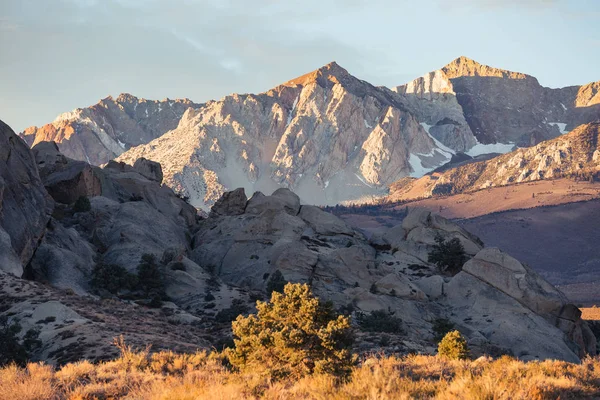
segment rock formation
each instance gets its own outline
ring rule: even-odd
[[[61,153],[68,157],[76,160],[85,161],[93,165],[105,164],[131,147],[147,143],[176,127],[183,113],[190,107],[195,108],[201,106],[186,99],[155,101],[138,98],[129,94],[121,94],[115,99],[110,96],[89,107],[81,108],[59,115],[53,122],[40,127],[29,127],[20,135],[30,147],[44,141],[53,141],[57,143]]]
[[[45,232],[52,206],[52,201],[47,194],[40,179],[32,151],[27,146],[7,125],[0,121],[0,269],[18,276],[22,275],[24,266],[29,262]]]
[[[575,362],[586,354],[595,354],[595,337],[561,293],[532,270],[497,248],[485,248],[479,239],[448,220],[424,210],[412,210],[401,225],[391,228],[382,238],[373,238],[369,241],[338,218],[310,205],[301,205],[296,196],[286,189],[280,189],[272,197],[258,193],[248,200],[245,211],[240,213],[240,194],[226,193],[218,203],[219,209],[233,209],[233,213],[214,212],[201,225],[193,241],[192,259],[230,285],[259,291],[264,290],[271,275],[278,269],[288,281],[309,283],[318,295],[340,305],[352,304],[356,311],[367,312],[383,309],[395,311],[402,318],[410,348],[429,352],[433,320],[447,318],[468,337],[470,345],[482,352],[509,353],[524,359],[558,358]],[[445,239],[459,238],[470,259],[459,273],[454,276],[442,274],[436,266],[428,262],[428,255],[438,235]]]

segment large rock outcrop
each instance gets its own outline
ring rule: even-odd
[[[227,215],[214,213],[202,223],[193,241],[192,259],[206,270],[211,271],[226,283],[251,290],[264,291],[270,276],[278,269],[288,281],[309,282],[316,293],[340,306],[352,305],[356,311],[365,312],[386,309],[402,318],[406,345],[413,350],[431,352],[432,323],[439,318],[449,319],[466,336],[476,353],[513,354],[525,359],[557,358],[577,362],[586,354],[595,354],[595,339],[573,305],[569,304],[561,293],[531,269],[496,248],[484,248],[481,240],[453,223],[428,211],[416,209],[409,212],[402,225],[391,228],[383,237],[369,241],[338,218],[313,206],[301,205],[298,210],[283,207],[280,198],[293,198],[292,193],[281,188],[276,197],[257,193],[248,201],[244,212]],[[456,276],[446,275],[428,261],[428,253],[432,250],[438,235],[445,239],[458,238],[465,248],[469,260]],[[226,199],[240,199],[231,193],[225,193],[222,202]],[[264,207],[250,209],[249,204],[260,202]]]
[[[18,276],[23,275],[23,268],[27,265],[44,234],[53,202],[48,196],[40,179],[33,154],[27,146],[4,122],[0,121],[0,269]]]

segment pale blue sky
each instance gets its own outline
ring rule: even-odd
[[[376,85],[396,86],[438,68],[462,54],[485,64],[535,75],[544,86],[558,87],[600,80],[600,0],[590,0],[305,0],[0,0],[0,118],[19,131],[30,125],[41,125],[51,121],[60,113],[93,104],[101,98],[125,92],[151,99],[186,97],[198,102],[220,98],[230,93],[262,92],[278,84],[335,60],[352,74]]]

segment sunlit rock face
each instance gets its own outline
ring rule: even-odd
[[[87,162],[94,165],[105,164],[131,147],[146,143],[160,136],[177,125],[181,117],[187,108],[200,106],[186,99],[155,101],[142,99],[128,94],[121,94],[116,99],[109,96],[91,107],[81,108],[59,115],[53,122],[40,127],[30,127],[20,134],[29,146],[45,141],[53,141],[57,143],[61,153],[70,158]]]
[[[465,57],[459,57],[444,67],[406,84],[392,89],[401,95],[409,108],[426,126],[434,137],[453,149],[473,155],[485,153],[510,151],[514,145],[521,147],[531,146],[566,133],[581,124],[597,121],[600,117],[600,107],[599,82],[557,89],[546,88],[540,85],[536,78],[528,75],[487,66]],[[508,146],[497,146],[504,143]]]
[[[382,193],[391,182],[403,176],[418,176],[447,161],[452,154],[432,138],[413,114],[409,112],[397,94],[385,88],[377,88],[354,77],[336,63],[331,63],[315,71],[285,83],[267,92],[256,95],[233,95],[211,102],[196,110],[190,109],[183,116],[177,128],[145,145],[131,149],[117,159],[130,163],[141,157],[160,162],[163,167],[165,183],[189,195],[193,205],[204,208],[213,204],[225,190],[242,187],[249,193],[260,191],[269,194],[279,187],[291,187],[304,202],[312,204],[332,204]]]

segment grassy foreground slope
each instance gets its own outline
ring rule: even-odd
[[[234,372],[225,366],[221,355],[202,352],[178,355],[171,352],[163,352],[150,355],[147,351],[135,352],[123,346],[121,355],[117,360],[95,364],[85,361],[68,364],[59,369],[41,364],[30,364],[24,369],[13,366],[0,369],[0,400],[85,399],[158,399],[164,400],[211,399],[463,399],[565,399],[598,398],[600,394],[600,358],[586,359],[580,365],[559,361],[523,362],[507,357],[498,359],[482,358],[472,361],[448,360],[436,356],[372,357],[364,359],[360,365],[354,368],[348,380],[341,381],[329,375],[312,375],[299,380],[290,379],[273,382],[260,374]]]

